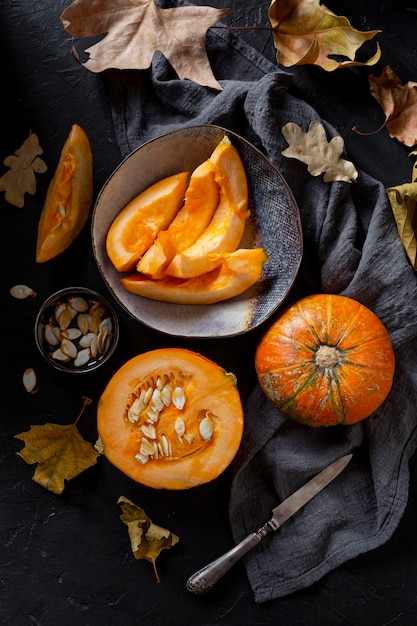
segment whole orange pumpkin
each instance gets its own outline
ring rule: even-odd
[[[369,309],[355,300],[344,296],[328,294],[316,294],[304,298],[289,306],[265,333],[256,350],[255,365],[260,385],[268,398],[292,419],[310,426],[327,426],[339,424],[353,424],[369,416],[380,406],[390,392],[395,368],[394,353],[388,332],[379,318]]]

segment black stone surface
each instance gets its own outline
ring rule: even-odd
[[[15,151],[32,130],[39,138],[49,170],[38,178],[37,194],[27,197],[23,209],[8,204],[1,193],[0,264],[1,335],[3,339],[0,408],[0,623],[13,626],[38,625],[52,626],[137,624],[143,626],[203,624],[232,626],[282,624],[288,626],[417,624],[416,460],[412,460],[409,505],[397,531],[387,544],[340,567],[311,588],[264,605],[255,605],[241,562],[208,595],[197,599],[184,588],[187,576],[232,545],[227,512],[230,475],[226,473],[210,484],[185,492],[158,492],[133,483],[104,459],[68,484],[62,496],[55,495],[30,480],[35,468],[26,464],[16,453],[23,447],[14,435],[43,422],[71,423],[79,412],[83,394],[94,400],[78,425],[84,437],[95,442],[95,405],[109,377],[128,357],[151,348],[176,345],[196,349],[237,374],[243,401],[254,385],[253,352],[260,333],[218,341],[178,340],[160,335],[132,321],[119,309],[121,338],[119,354],[103,370],[85,377],[69,377],[49,369],[36,352],[32,326],[40,302],[56,289],[72,285],[85,285],[107,294],[92,255],[88,226],[67,252],[41,267],[34,262],[37,225],[45,193],[72,123],[79,123],[90,136],[94,157],[94,182],[96,194],[121,159],[114,137],[105,80],[77,65],[71,54],[71,37],[61,28],[60,13],[70,3],[63,0],[1,0],[0,7],[0,141],[1,161]],[[376,129],[384,119],[381,109],[369,93],[367,75],[390,65],[403,81],[417,81],[417,7],[414,0],[329,0],[326,5],[361,30],[381,29],[382,59],[375,68],[354,68],[330,74],[312,66],[293,69],[296,92],[314,106],[343,135],[351,161],[389,186],[410,181],[412,163],[408,148],[389,138],[385,130],[365,138],[352,132],[353,125],[365,131]],[[163,552],[157,564],[162,582],[156,584],[151,564],[133,559],[125,525],[120,522],[117,500],[122,494],[144,508],[153,520],[179,534],[181,541],[173,550]],[[214,1],[201,4],[233,7],[228,21],[235,26],[268,25],[268,2],[251,0]],[[272,61],[275,57],[271,32],[260,30],[242,30],[241,35]],[[9,296],[9,287],[24,282],[38,291],[37,298],[17,302]],[[35,368],[40,386],[36,395],[26,394],[21,381],[24,369]]]

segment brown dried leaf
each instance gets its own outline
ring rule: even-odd
[[[41,425],[31,426],[29,431],[15,435],[16,438],[25,442],[25,446],[18,454],[29,464],[38,463],[34,474],[33,480],[42,486],[57,494],[61,494],[65,486],[65,480],[69,480],[75,477],[96,463],[98,454],[90,443],[83,439],[78,430],[76,424],[86,405],[91,403],[90,399],[83,397],[83,408],[74,424],[63,425],[48,423]]]
[[[282,129],[282,133],[290,146],[281,153],[286,157],[293,158],[307,164],[309,173],[316,177],[324,172],[323,182],[340,181],[352,182],[357,179],[358,173],[353,164],[341,157],[344,147],[344,143],[342,137],[336,136],[328,143],[325,130],[320,121],[312,121],[306,134],[298,124],[291,122],[287,123]]]
[[[369,76],[370,91],[372,95],[379,103],[386,117],[385,124],[390,136],[396,139],[407,146],[411,147],[417,144],[417,82],[411,82],[403,83],[390,66],[386,66],[379,78],[372,75]]]
[[[0,191],[5,191],[5,198],[7,202],[20,208],[24,206],[24,194],[28,193],[32,195],[36,193],[36,182],[35,173],[44,173],[47,169],[45,162],[38,156],[44,152],[39,144],[38,138],[36,134],[30,133],[29,137],[25,140],[21,147],[15,151],[14,155],[10,155],[4,159],[4,163],[9,169],[0,179]]]
[[[100,72],[108,68],[129,69],[146,69],[150,67],[155,52],[160,51],[170,63],[180,79],[190,79],[200,84],[218,89],[222,89],[212,72],[206,51],[206,31],[229,13],[229,9],[219,9],[201,6],[187,6],[175,8],[162,9],[155,4],[154,0],[101,0],[100,4],[86,0],[76,0],[60,15],[65,30],[73,35],[81,37],[106,34],[103,39],[86,50],[90,57],[83,65],[92,72]]]
[[[417,270],[417,160],[413,168],[413,178],[412,182],[386,189],[388,195],[400,238],[409,259],[414,269]],[[417,156],[417,151],[413,151],[410,155]]]
[[[160,581],[156,567],[156,560],[162,550],[169,548],[177,544],[179,540],[178,536],[163,528],[152,523],[150,519],[142,508],[138,507],[131,501],[123,496],[121,496],[118,501],[122,508],[123,513],[119,518],[127,525],[132,551],[136,559],[144,559],[152,562],[157,582],[161,582]]]
[[[342,67],[361,65],[373,65],[379,60],[381,53],[378,43],[376,53],[365,62],[355,60],[356,51],[367,41],[371,39],[381,31],[376,30],[363,33],[353,28],[347,18],[336,15],[318,0],[272,0],[269,9],[269,17],[273,31],[278,63],[287,66],[310,64],[318,65],[327,71],[332,71]],[[333,55],[342,59],[329,58]]]

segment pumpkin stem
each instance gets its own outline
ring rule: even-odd
[[[322,344],[324,345],[320,345],[315,355],[315,362],[318,366],[323,367],[327,369],[331,369],[337,365],[340,359],[340,355],[338,349],[334,347]]]

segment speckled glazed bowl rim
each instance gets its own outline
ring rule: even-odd
[[[42,304],[37,314],[34,326],[34,330],[35,342],[40,353],[43,358],[53,369],[70,374],[74,374],[79,375],[95,371],[107,363],[116,350],[119,339],[119,323],[117,315],[113,307],[106,298],[96,291],[86,287],[76,286],[61,289],[51,294]],[[68,296],[82,296],[88,299],[100,301],[106,308],[113,322],[113,335],[112,342],[107,352],[89,365],[77,367],[73,367],[63,364],[56,360],[52,359],[44,347],[44,341],[41,337],[43,319],[48,310]]]
[[[196,338],[216,338],[240,335],[258,326],[270,317],[285,300],[294,283],[301,264],[303,249],[302,231],[299,210],[289,185],[279,171],[263,153],[246,140],[230,130],[214,125],[201,125],[181,128],[160,136],[141,145],[123,160],[107,180],[98,195],[92,214],[91,232],[94,257],[104,281],[113,297],[130,316],[149,327],[172,336]],[[121,275],[112,265],[106,251],[106,238],[108,230],[115,217],[126,204],[147,187],[164,177],[183,171],[191,172],[208,157],[226,133],[241,156],[248,178],[250,215],[240,247],[264,247],[269,258],[257,283],[240,296],[211,305],[195,305],[175,304],[148,299],[128,292],[121,283]]]

